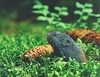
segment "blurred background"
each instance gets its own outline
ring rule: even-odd
[[[93,8],[94,11],[92,12],[96,13],[100,13],[100,7],[99,9],[100,4],[100,0],[95,0],[97,1],[93,0],[0,0],[0,16],[5,17],[9,17],[11,19],[18,21],[29,20],[33,22],[35,22],[36,16],[36,14],[35,16],[32,12],[31,14],[32,8],[32,7],[35,3],[39,1],[44,4],[48,5],[50,9],[48,10],[53,11],[54,11],[53,7],[56,6],[65,6],[69,8],[68,13],[69,11],[69,15],[68,17],[64,17],[63,20],[69,22],[67,21],[72,21],[78,18],[77,17],[77,16],[74,15],[73,12],[76,8],[75,5],[76,1],[77,1],[83,4],[86,3],[92,3],[94,5]]]
[[[33,13],[32,12],[33,9],[32,8],[36,2],[40,1],[41,3],[49,6],[49,10],[52,12],[54,12],[54,7],[57,6],[63,6],[68,7],[68,9],[69,15],[67,17],[65,16],[62,17],[62,21],[65,22],[72,22],[78,19],[79,16],[74,14],[73,12],[76,8],[77,9],[75,5],[75,4],[77,1],[81,3],[82,4],[88,3],[92,3],[93,5],[93,13],[100,13],[100,7],[99,9],[100,4],[100,0],[95,0],[97,1],[93,0],[0,0],[0,32],[6,29],[6,31],[9,27],[10,29],[14,26],[17,26],[13,24],[15,24],[15,22],[20,22],[25,21],[25,22],[27,21],[33,23],[37,23],[36,19],[37,15]],[[94,18],[90,18],[88,22],[90,23],[94,21],[96,21],[96,19]],[[20,24],[18,30],[21,26],[21,24]],[[9,32],[14,32],[12,31],[11,31]],[[91,26],[90,24],[89,26]]]

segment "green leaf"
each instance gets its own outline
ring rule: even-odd
[[[87,20],[89,16],[83,16],[83,20]]]
[[[84,5],[78,2],[76,2],[76,7],[79,8],[84,8]]]
[[[93,7],[93,4],[87,3],[86,2],[84,6],[87,7],[91,7],[89,8]]]
[[[94,12],[92,11],[94,10],[90,8],[87,8],[83,9],[83,12],[88,13]]]
[[[57,21],[53,21],[53,23],[55,26],[58,22]]]
[[[62,6],[61,10],[65,11],[69,9],[67,7],[63,7]]]
[[[43,12],[40,10],[33,10],[32,12],[37,14],[41,14]]]
[[[56,25],[59,26],[60,26],[64,28],[64,29],[67,28],[65,23],[61,22],[60,22]]]
[[[82,11],[76,10],[75,9],[74,14],[82,15],[84,13],[80,12]]]
[[[47,17],[43,16],[38,16],[37,19],[38,20],[46,21],[47,19]]]
[[[46,10],[50,8],[46,5],[45,5],[42,7]]]
[[[68,16],[68,12],[63,11],[59,13],[61,14],[60,15],[64,16]]]
[[[55,20],[60,21],[62,20],[62,19],[60,17]]]
[[[42,13],[44,16],[45,16],[49,14],[49,11],[44,9],[43,8]]]
[[[50,11],[46,10],[42,9],[44,10],[33,10],[32,13],[41,14],[43,14],[45,16],[50,13],[48,12]]]
[[[53,8],[56,9],[54,10],[61,11],[61,8],[57,6]]]
[[[100,14],[91,14],[91,16],[98,17],[100,17]]]
[[[49,18],[47,18],[47,22],[50,24],[54,23],[53,22],[53,18],[51,17]]]
[[[51,13],[49,14],[53,17],[58,17],[59,15],[55,13]]]
[[[34,4],[33,9],[41,9],[43,5],[40,3],[35,5]]]

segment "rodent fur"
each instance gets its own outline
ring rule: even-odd
[[[74,59],[78,62],[80,63],[85,62],[86,62],[86,58],[84,53],[82,49],[77,45],[71,37],[66,34],[62,33],[58,31],[52,31],[48,33],[47,36],[47,40],[50,45],[51,43],[51,45],[54,49],[54,54],[58,56],[63,57],[65,56],[65,60],[68,61],[70,57],[71,58]]]

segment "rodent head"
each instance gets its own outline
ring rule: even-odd
[[[73,44],[75,44],[71,38],[72,37],[70,37],[67,35],[58,31],[52,31],[48,33],[47,36],[48,43],[51,44],[54,49],[54,54],[58,56],[64,56],[68,57],[65,59],[69,59],[68,58],[71,54],[72,52],[73,54],[73,49],[76,49],[74,47],[75,45]],[[66,56],[67,54],[69,56]]]
[[[55,45],[56,47],[61,45],[61,46],[65,47],[63,46],[69,47],[73,45],[72,42],[73,44],[73,40],[67,35],[58,31],[53,31],[47,34],[47,38],[48,42],[54,47]]]

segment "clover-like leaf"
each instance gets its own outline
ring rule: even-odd
[[[59,15],[55,13],[51,13],[49,14],[53,17],[58,17]]]
[[[69,15],[68,14],[68,12],[64,11],[60,12],[60,15],[65,16]]]
[[[92,11],[94,10],[90,8],[87,8],[83,9],[83,12],[88,13],[94,12]]]
[[[84,14],[83,19],[83,20],[87,20],[89,17],[90,16],[85,16]]]
[[[42,7],[46,10],[48,10],[50,8],[46,5],[45,5]]]
[[[91,14],[91,16],[98,17],[100,17],[100,14]]]
[[[50,11],[43,9],[41,14],[43,14],[45,16],[49,14],[49,12]]]
[[[41,9],[43,5],[40,3],[39,3],[35,5],[31,8],[36,9]]]
[[[32,13],[41,14],[43,12],[40,10],[33,10]]]
[[[93,7],[93,4],[87,3],[86,2],[84,6],[87,7],[91,7],[89,8]]]
[[[43,16],[38,16],[37,19],[38,20],[46,21],[47,19],[47,17]]]
[[[59,26],[60,26],[64,28],[67,28],[65,23],[61,22],[60,22],[56,25]]]
[[[80,12],[82,11],[76,10],[75,9],[74,14],[82,15],[84,13]]]
[[[51,17],[50,16],[47,20],[48,23],[51,24],[53,23],[53,18]]]
[[[57,6],[53,8],[56,9],[54,10],[61,11],[61,8]]]
[[[79,8],[84,8],[84,5],[78,2],[76,2],[76,7]]]
[[[59,22],[56,21],[51,22],[55,25]]]
[[[62,6],[61,10],[65,11],[69,9],[67,7],[63,7]]]

